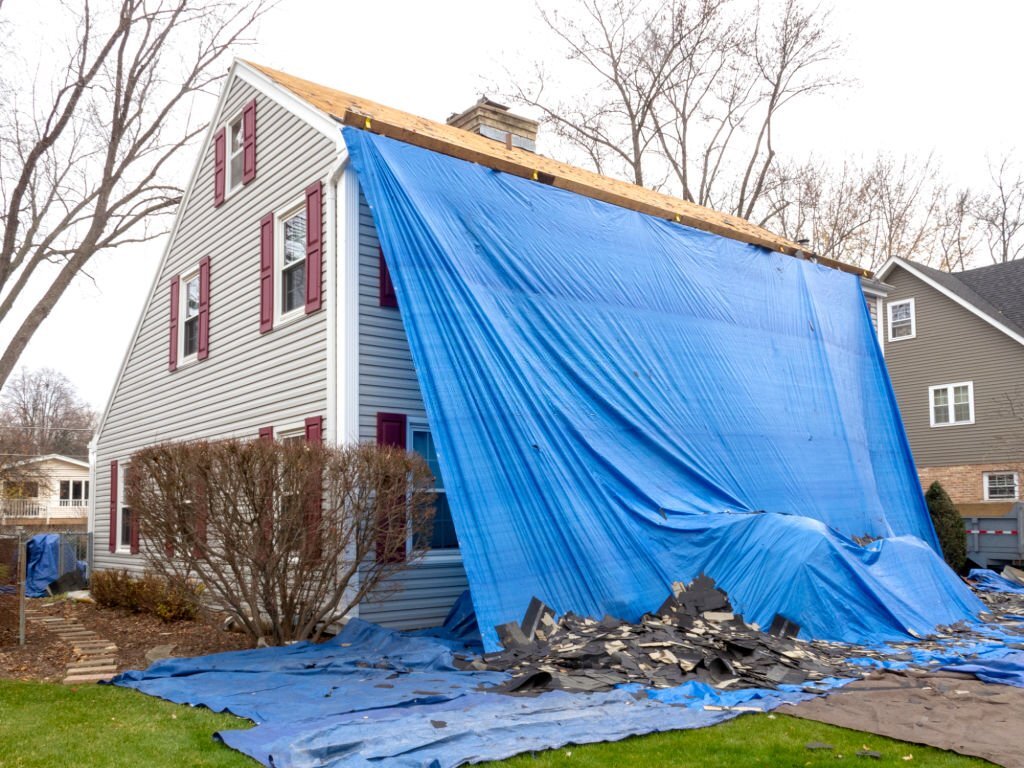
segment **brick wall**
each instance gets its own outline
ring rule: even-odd
[[[922,488],[926,490],[936,480],[940,482],[955,504],[980,502],[985,500],[984,493],[984,480],[983,476],[985,472],[1018,472],[1018,491],[1020,492],[1024,483],[1024,463],[1007,462],[998,464],[980,464],[933,467],[918,467],[918,473]]]

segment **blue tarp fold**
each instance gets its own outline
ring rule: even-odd
[[[633,619],[661,604],[673,581],[689,581],[703,571],[713,577],[748,620],[767,625],[778,612],[799,623],[807,636],[867,643],[907,636],[977,614],[982,605],[942,562],[887,375],[857,277],[346,127],[344,138],[378,230],[416,366],[485,646],[496,648],[495,624],[519,620],[533,595],[558,610]],[[878,538],[862,548],[851,537]]]

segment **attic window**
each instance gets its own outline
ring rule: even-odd
[[[915,300],[911,298],[907,300],[888,302],[888,340],[893,341],[914,338],[916,334]]]
[[[227,188],[229,193],[243,184],[243,161],[245,140],[242,115],[240,115],[230,123],[228,130],[228,163],[229,167]]]

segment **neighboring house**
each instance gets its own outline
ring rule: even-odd
[[[79,528],[87,523],[90,498],[90,468],[87,462],[56,453],[25,460],[12,466],[11,479],[5,481],[0,489],[0,525],[52,526],[67,528]]]
[[[256,65],[235,61],[228,76],[208,134],[184,196],[159,269],[97,434],[94,505],[95,567],[142,570],[138,529],[124,500],[125,476],[133,453],[158,441],[230,437],[301,437],[333,443],[361,440],[402,446],[422,453],[438,476],[436,454],[402,320],[370,212],[348,161],[340,126],[355,125],[430,149],[769,249],[805,258],[798,246],[748,222],[642,188],[553,161],[532,152],[537,124],[485,99],[442,125]],[[440,477],[440,500],[431,551],[400,577],[402,589],[385,601],[360,605],[360,617],[402,629],[438,624],[467,583]],[[823,259],[825,264],[859,274],[858,270]]]
[[[938,479],[964,515],[980,517],[1021,497],[1021,481],[1024,476],[1024,261],[1010,262],[951,274],[900,259],[892,259],[877,274],[889,287],[882,338],[883,350],[923,487]]]

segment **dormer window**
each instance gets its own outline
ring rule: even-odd
[[[914,298],[888,303],[888,338],[890,342],[916,337],[916,323]]]

